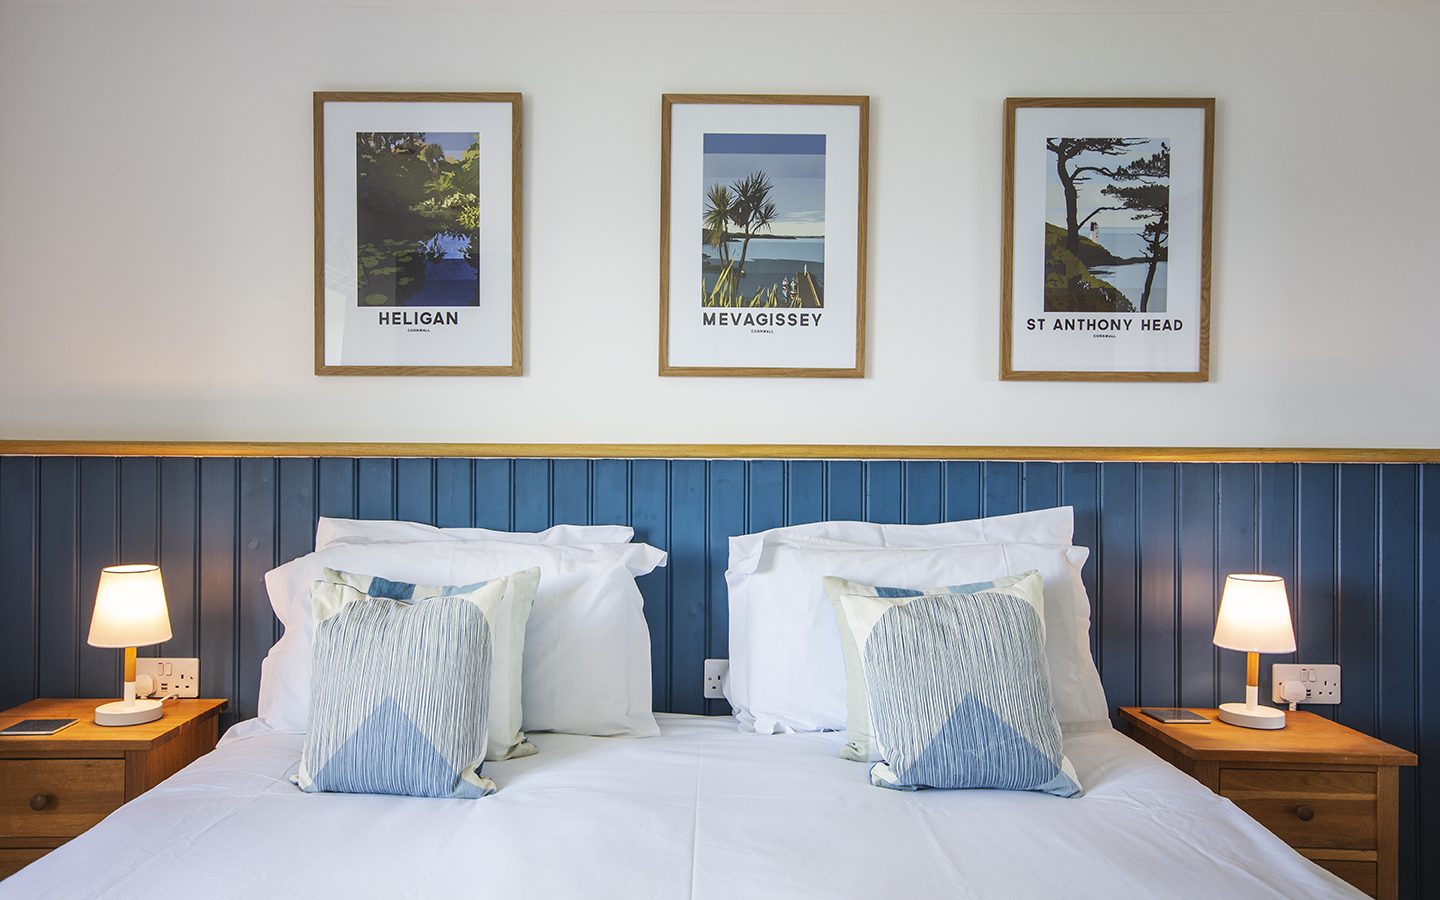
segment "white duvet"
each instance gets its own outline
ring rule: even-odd
[[[731,719],[661,716],[662,737],[646,739],[534,734],[538,756],[484,765],[500,791],[479,801],[301,793],[287,779],[297,768],[303,736],[243,726],[211,753],[79,837],[0,884],[0,897],[531,898],[982,898],[1189,897],[1227,900],[1268,897],[1321,898],[1362,896],[1290,849],[1232,805],[1114,731],[1069,736],[1064,747],[1088,793],[1080,799],[997,791],[889,791],[868,785],[866,765],[836,758],[844,734],[740,735]]]

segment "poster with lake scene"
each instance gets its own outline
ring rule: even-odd
[[[708,133],[703,136],[704,203],[702,225],[702,307],[823,308],[825,240],[825,134],[750,134]]]
[[[1013,98],[1006,101],[1003,187],[1002,378],[1021,380],[1198,381],[1208,380],[1209,340],[1209,255],[1214,102],[1209,99],[1129,99]]]
[[[724,95],[662,95],[662,165],[660,371],[661,376],[862,377],[864,372],[864,296],[868,98],[860,96]]]
[[[478,250],[480,145],[478,132],[361,132],[356,134],[357,184],[358,303],[363,306],[479,306]]]
[[[520,95],[508,93],[401,93],[317,92],[314,96],[315,134],[316,293],[315,372],[322,375],[517,375],[521,373],[521,220]]]

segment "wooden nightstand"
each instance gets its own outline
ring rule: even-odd
[[[1303,855],[1374,897],[1391,900],[1398,894],[1398,766],[1416,766],[1416,755],[1308,712],[1288,712],[1285,729],[1270,731],[1237,727],[1218,721],[1216,709],[1194,709],[1212,720],[1208,725],[1165,725],[1142,714],[1137,706],[1118,710],[1133,739],[1243,809]]]
[[[0,713],[0,730],[26,718],[77,718],[79,722],[52,736],[0,736],[0,879],[7,876],[99,822],[108,814],[214,748],[218,735],[218,713],[226,707],[227,700],[184,699],[167,702],[160,720],[126,727],[100,727],[93,723],[94,708],[105,701],[93,699],[38,699]]]

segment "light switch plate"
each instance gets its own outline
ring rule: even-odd
[[[1305,686],[1307,693],[1306,698],[1295,702],[1302,704],[1337,704],[1341,702],[1341,666],[1334,664],[1277,664],[1272,665],[1272,701],[1279,705],[1284,703],[1280,688],[1285,681],[1299,681]]]
[[[148,675],[157,683],[153,697],[160,698],[173,694],[181,698],[197,698],[199,694],[199,658],[175,658],[141,657],[136,659],[136,675]]]
[[[724,699],[724,679],[728,672],[729,663],[728,659],[705,659],[704,664],[704,678],[703,697],[709,699]]]

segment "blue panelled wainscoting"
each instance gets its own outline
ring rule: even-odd
[[[1069,504],[1077,510],[1075,542],[1094,550],[1084,576],[1095,606],[1092,643],[1110,704],[1208,705],[1243,696],[1243,658],[1209,643],[1221,588],[1228,572],[1259,570],[1284,576],[1291,591],[1300,649],[1293,657],[1265,657],[1263,681],[1274,661],[1337,662],[1343,666],[1343,705],[1313,709],[1420,754],[1421,766],[1401,771],[1401,895],[1440,895],[1440,855],[1421,860],[1418,848],[1440,842],[1440,606],[1440,465],[1279,463],[1097,463],[601,459],[8,457],[0,465],[0,708],[39,696],[114,696],[119,690],[119,653],[84,645],[99,569],[107,563],[157,561],[163,566],[175,637],[143,654],[201,657],[203,695],[231,699],[230,721],[255,715],[261,659],[279,632],[261,580],[265,570],[311,550],[317,515],[416,520],[442,525],[534,530],[559,522],[632,524],[639,539],[670,551],[670,566],[641,580],[652,637],[656,709],[723,714],[724,706],[701,698],[702,659],[728,655],[724,575],[728,535],[827,518],[926,523]]]

